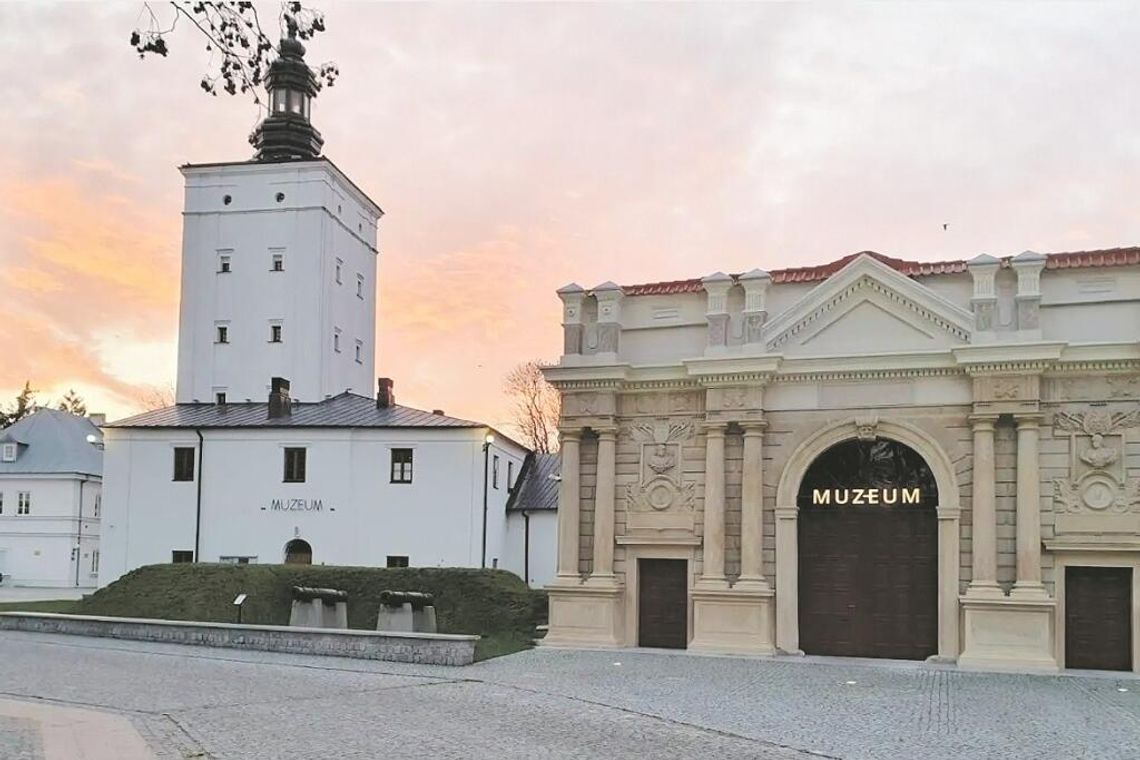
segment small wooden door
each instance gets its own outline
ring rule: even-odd
[[[1132,632],[1131,621],[1132,569],[1124,567],[1070,567],[1065,568],[1065,664],[1068,668],[1128,671],[1132,669]]]
[[[688,598],[687,565],[686,560],[658,559],[643,559],[638,560],[638,642],[639,646],[683,649],[687,647]]]

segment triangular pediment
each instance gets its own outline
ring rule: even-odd
[[[820,355],[875,353],[886,351],[927,350],[959,346],[970,342],[973,320],[971,313],[868,255],[861,255],[816,287],[790,308],[767,323],[763,332],[768,351]]]

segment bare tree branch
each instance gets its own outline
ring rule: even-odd
[[[506,393],[513,399],[513,424],[527,444],[538,453],[551,453],[557,449],[557,427],[561,409],[561,399],[558,391],[548,383],[542,373],[543,365],[536,361],[529,361],[517,366],[508,373],[504,381]]]

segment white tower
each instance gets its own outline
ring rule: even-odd
[[[304,48],[296,39],[286,39],[266,78],[271,112],[250,138],[258,152],[253,161],[183,166],[181,170],[186,179],[176,402],[180,403],[265,401],[272,376],[289,379],[292,399],[313,402],[348,390],[370,396],[374,379],[377,249],[377,223],[383,212],[329,160],[319,155],[323,140],[309,121],[310,103],[316,92],[315,79],[303,60]]]

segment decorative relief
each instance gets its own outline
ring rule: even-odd
[[[864,441],[872,441],[878,438],[877,429],[879,420],[877,416],[856,417],[854,421],[857,438]]]
[[[1140,375],[1132,373],[1120,374],[1083,375],[1054,377],[1048,381],[1049,400],[1068,401],[1097,401],[1107,399],[1140,399]]]
[[[568,393],[563,394],[563,416],[568,417],[597,416],[613,414],[613,392],[584,391],[586,392]]]
[[[1063,513],[1081,514],[1140,512],[1140,479],[1127,480],[1125,465],[1122,455],[1125,443],[1125,431],[1140,424],[1140,409],[1114,413],[1099,408],[1084,412],[1072,413],[1060,411],[1055,414],[1053,424],[1055,429],[1068,432],[1070,439],[1070,477],[1054,479],[1054,501]]]
[[[1036,374],[1006,375],[995,375],[979,374],[974,377],[974,397],[976,402],[1026,402],[1034,403],[1040,398],[1040,377]]]
[[[1020,381],[1016,378],[995,378],[992,387],[992,395],[995,400],[1015,400],[1020,398],[1022,389]]]
[[[654,424],[637,425],[628,430],[629,435],[639,444],[640,462],[638,483],[625,486],[625,497],[630,511],[657,512],[676,510],[692,510],[695,499],[695,482],[682,482],[681,471],[682,442],[693,437],[695,428],[693,422],[659,421]]]
[[[635,393],[622,395],[621,400],[622,414],[627,416],[642,415],[651,415],[656,416],[678,414],[689,414],[700,413],[702,409],[699,400],[701,391],[673,391],[661,393]]]

